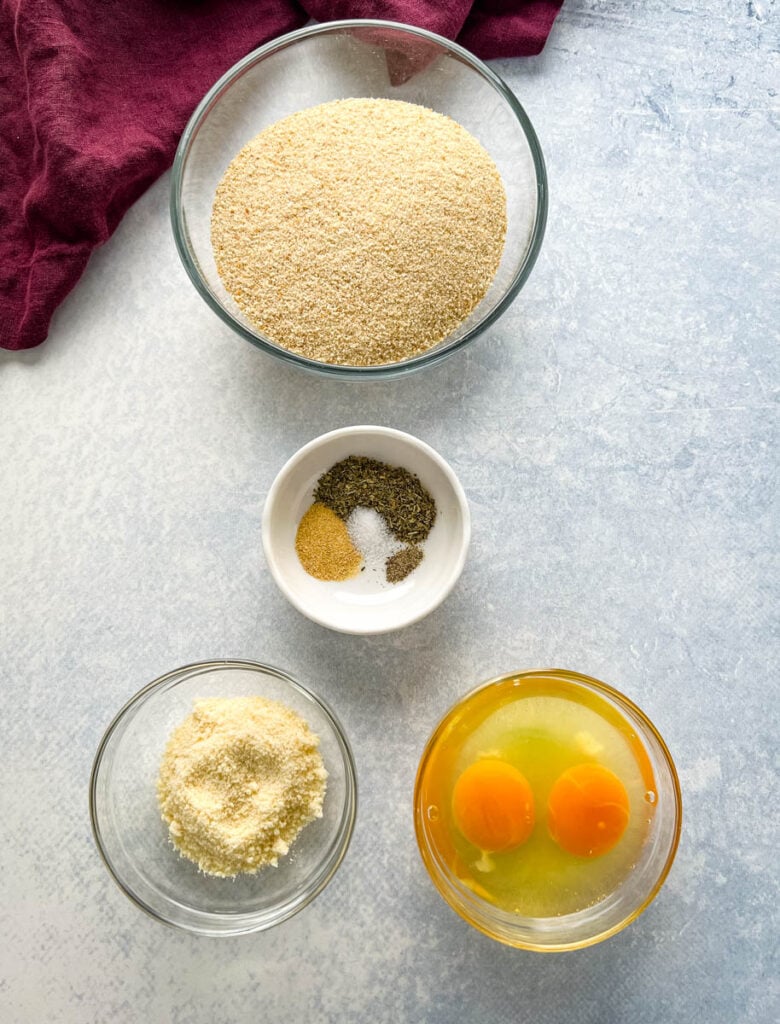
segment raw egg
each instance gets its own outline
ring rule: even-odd
[[[449,715],[421,764],[416,801],[419,833],[458,883],[460,894],[470,888],[477,898],[506,912],[527,917],[557,918],[596,906],[622,886],[642,858],[643,847],[655,828],[659,804],[647,796],[659,794],[653,766],[635,725],[609,700],[566,675],[546,672],[507,677],[468,696]]]
[[[625,786],[613,772],[599,764],[581,763],[562,773],[554,783],[548,799],[548,829],[553,840],[563,849],[576,856],[592,858],[602,856],[618,844],[628,824],[630,808],[628,795]]]
[[[485,852],[499,852],[512,849],[524,843],[530,837],[535,821],[534,800],[532,790],[525,776],[511,764],[498,759],[488,758],[477,761],[464,770],[455,783],[452,799],[452,810],[457,827],[466,840]]]

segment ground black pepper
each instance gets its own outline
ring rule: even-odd
[[[409,545],[388,558],[386,562],[386,580],[391,583],[396,583],[401,581],[417,568],[423,558],[423,550],[415,545]]]

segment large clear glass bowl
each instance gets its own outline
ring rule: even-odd
[[[557,669],[521,672],[491,680],[465,696],[447,712],[430,737],[419,764],[414,795],[414,818],[418,847],[432,881],[444,900],[467,922],[490,937],[513,947],[543,952],[556,952],[586,947],[608,938],[635,920],[657,895],[672,865],[679,841],[682,817],[682,801],[677,773],[669,750],[652,722],[636,705],[612,687],[579,673]],[[622,722],[642,762],[648,780],[652,779],[654,807],[643,849],[622,881],[599,901],[576,912],[544,917],[531,917],[501,909],[464,884],[453,869],[453,857],[445,817],[439,810],[448,801],[452,781],[444,777],[439,765],[452,762],[463,739],[461,716],[466,708],[483,720],[506,703],[509,689],[519,694],[523,688],[534,695],[559,692],[559,683],[565,684],[573,699],[597,698],[604,709],[603,714]]]
[[[507,309],[530,274],[542,243],[547,209],[547,182],[541,149],[530,120],[511,90],[491,69],[460,46],[423,29],[383,21],[365,20],[335,22],[307,27],[273,41],[242,59],[215,84],[195,111],[182,136],[172,169],[171,216],[176,243],[185,267],[198,292],[226,324],[263,351],[301,367],[343,378],[368,379],[401,375],[440,361],[477,337]],[[230,161],[247,142],[272,123],[299,110],[332,100],[364,97],[397,99],[419,104],[454,118],[477,138],[498,166],[507,192],[507,234],[503,258],[487,294],[469,317],[441,342],[421,355],[395,363],[363,367],[329,364],[302,357],[269,340],[250,323],[227,292],[217,272],[210,239],[210,218],[216,188]]]
[[[355,768],[349,745],[337,718],[324,702],[285,673],[275,668],[250,661],[216,661],[190,665],[167,674],[146,686],[122,708],[107,729],[95,757],[90,786],[90,811],[94,838],[108,870],[126,895],[153,918],[188,931],[215,936],[240,934],[263,930],[285,920],[307,905],[330,881],[346,853],[354,825],[357,798]],[[171,732],[188,716],[198,698],[259,696],[281,702],[300,714],[320,740],[320,750],[328,777],[322,817],[305,826],[277,867],[268,866],[255,874],[223,879],[201,873],[195,864],[181,856],[170,843],[157,801],[156,782],[163,753]]]

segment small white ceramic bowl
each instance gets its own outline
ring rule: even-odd
[[[366,635],[393,631],[417,622],[438,606],[449,595],[464,567],[470,536],[470,515],[465,494],[451,467],[435,450],[410,434],[380,426],[351,426],[322,435],[301,448],[281,469],[268,493],[263,516],[263,546],[270,571],[283,594],[301,613],[319,624],[339,632]],[[305,572],[294,549],[298,524],[311,503],[318,478],[336,463],[350,455],[367,456],[395,466],[400,466],[417,475],[436,502],[437,518],[424,546],[424,561],[404,580],[384,589],[368,589],[359,579],[336,583],[319,581]]]

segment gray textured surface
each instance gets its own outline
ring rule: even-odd
[[[775,463],[777,453],[775,300],[777,23],[768,0],[674,8],[664,3],[570,1],[540,59],[499,64],[537,126],[549,166],[552,202],[548,236],[536,272],[510,313],[470,351],[410,380],[362,387],[314,379],[277,364],[230,335],[196,296],[178,263],[167,224],[167,178],[139,201],[58,314],[48,344],[32,354],[0,357],[0,658],[3,772],[1,872],[0,1016],[6,1022],[216,1022],[265,1020],[482,1022],[767,1024],[778,1017],[775,851],[777,688]],[[410,799],[416,762],[429,729],[454,698],[492,673],[554,662],[615,683],[651,713],[677,757],[687,814],[677,863],[657,901],[628,931],[589,951],[548,957],[511,951],[474,933],[444,906],[425,876],[412,838]],[[145,918],[115,888],[95,854],[87,819],[87,775],[100,734],[117,707],[144,682],[181,663],[219,655],[252,657],[284,666],[330,699],[352,735],[362,798],[353,845],[335,881],[308,910],[272,933],[219,942],[177,934]],[[260,514],[266,489],[284,458],[318,432],[366,420],[418,433],[453,462],[472,501],[475,541],[457,591],[431,618],[399,635],[363,640],[329,634],[288,608],[266,573],[261,553]]]

